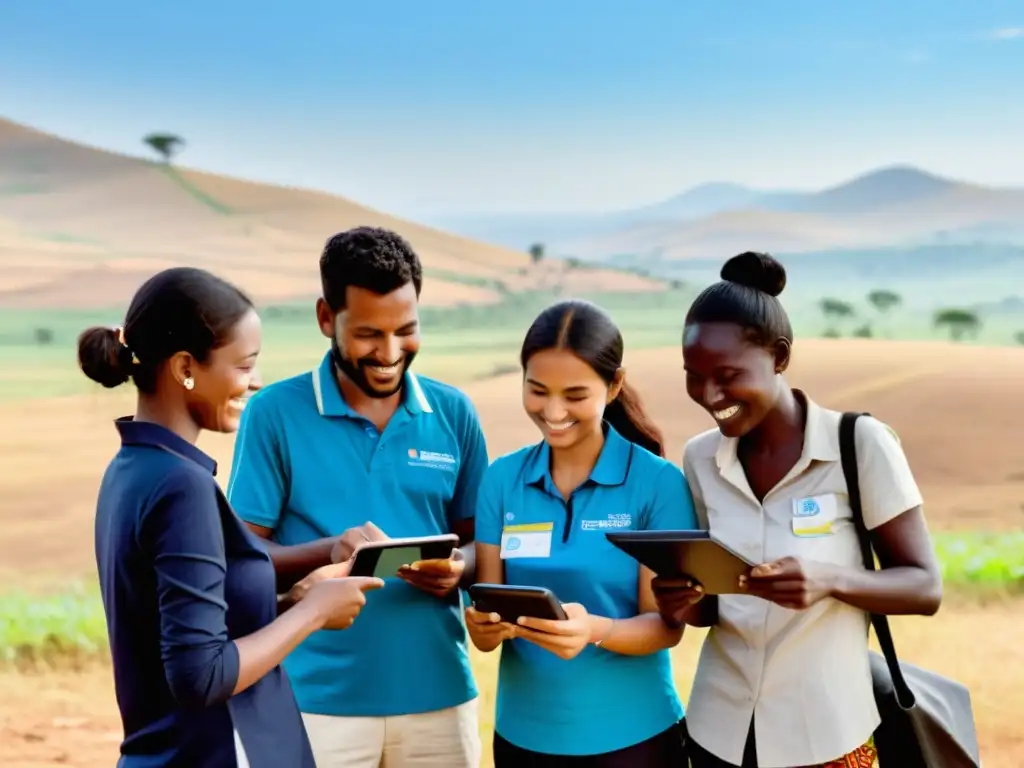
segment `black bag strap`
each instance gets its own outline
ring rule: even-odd
[[[839,431],[841,462],[846,481],[849,499],[865,569],[877,571],[870,533],[864,522],[861,501],[855,437],[856,420],[861,416],[871,416],[867,413],[846,412],[842,415]],[[915,698],[904,678],[898,659],[887,616],[874,613],[870,615],[872,625],[889,669],[897,700],[903,709],[913,707]]]

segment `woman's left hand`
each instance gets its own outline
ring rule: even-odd
[[[592,626],[589,615],[585,607],[577,603],[567,603],[562,605],[568,618],[564,620],[552,620],[529,617],[519,617],[516,637],[530,641],[564,659],[571,659],[578,655],[590,642],[592,633]]]
[[[832,595],[835,589],[836,569],[829,564],[787,556],[775,561],[755,566],[748,577],[740,577],[740,586],[744,593],[756,596],[790,609],[799,610],[805,609]]]

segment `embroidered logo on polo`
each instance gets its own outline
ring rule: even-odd
[[[581,520],[581,530],[588,531],[602,531],[632,528],[633,522],[633,517],[631,513],[609,513],[605,519],[589,520]]]
[[[418,450],[414,448],[410,448],[407,453],[409,466],[432,468],[452,472],[457,471],[458,463],[457,459],[449,453],[432,451]]]

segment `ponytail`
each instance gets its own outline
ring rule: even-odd
[[[660,457],[665,458],[663,434],[645,412],[640,396],[627,382],[624,381],[617,398],[607,405],[604,415],[604,420],[626,439]]]

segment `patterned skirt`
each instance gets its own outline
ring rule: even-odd
[[[873,744],[873,739],[868,743],[845,756],[836,760],[823,764],[820,768],[878,768],[878,760],[877,751]]]

